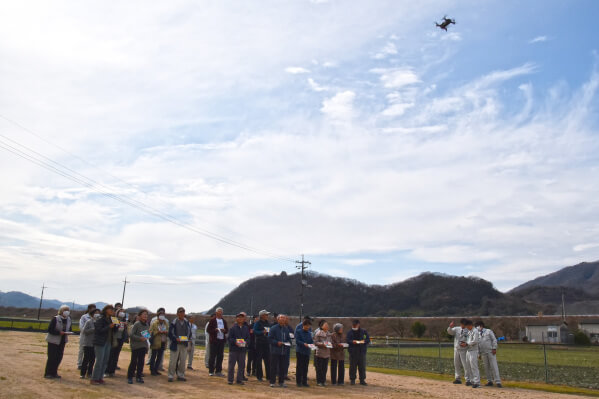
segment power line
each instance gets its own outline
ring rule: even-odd
[[[203,229],[198,228],[181,221],[174,217],[164,213],[142,202],[128,197],[115,194],[99,189],[102,187],[109,189],[110,188],[73,170],[63,165],[12,139],[0,134],[0,137],[2,137],[34,154],[32,155],[0,139],[0,148],[1,148],[43,168],[84,186],[105,196],[151,215],[222,243],[264,256],[288,262],[294,262],[294,260],[273,253],[268,251],[260,250]]]

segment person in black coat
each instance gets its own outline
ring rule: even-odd
[[[112,339],[114,330],[119,328],[112,322],[112,317],[114,314],[114,307],[111,305],[106,305],[102,310],[100,318],[94,322],[95,331],[93,340],[96,363],[92,375],[91,384],[104,384],[104,380],[103,378],[108,362],[112,345]]]
[[[347,334],[347,342],[349,346],[348,350],[350,359],[350,366],[349,370],[350,384],[355,386],[356,374],[356,369],[358,369],[359,375],[359,380],[361,385],[367,385],[366,381],[366,359],[367,347],[370,342],[370,338],[367,331],[361,328],[359,320],[353,320],[352,324],[352,328]]]

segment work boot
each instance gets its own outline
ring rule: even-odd
[[[459,379],[455,379],[453,382],[453,384],[462,384],[461,380]]]
[[[493,386],[493,382],[489,381],[490,382],[487,382],[486,386],[490,386],[488,387]]]

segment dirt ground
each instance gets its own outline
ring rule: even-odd
[[[127,384],[125,377],[130,355],[130,351],[123,351],[119,361],[120,370],[115,378],[107,378],[106,386],[91,386],[88,380],[80,380],[76,364],[78,348],[78,336],[72,337],[66,347],[63,361],[59,369],[62,380],[47,380],[43,378],[47,345],[44,339],[44,334],[9,331],[0,331],[0,337],[4,350],[0,351],[0,398],[104,398],[108,397],[149,398],[207,397],[216,398],[228,398],[232,396],[254,398],[271,396],[282,397],[295,397],[299,395],[309,395],[313,397],[386,398],[443,398],[475,395],[479,398],[510,398],[529,399],[566,398],[571,399],[584,397],[515,389],[481,388],[477,390],[461,385],[457,386],[447,382],[369,372],[367,376],[368,386],[350,386],[346,378],[347,385],[340,387],[334,386],[316,387],[314,369],[310,366],[309,377],[310,388],[296,388],[293,361],[290,370],[290,381],[287,389],[277,388],[270,388],[266,382],[258,382],[254,377],[243,386],[228,386],[225,378],[209,377],[204,364],[204,352],[197,349],[194,358],[194,371],[186,370],[187,382],[178,382],[168,383],[165,375],[153,377],[146,371],[145,384]],[[226,358],[224,365],[226,370]]]

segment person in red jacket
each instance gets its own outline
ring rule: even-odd
[[[228,332],[227,322],[223,318],[223,309],[219,307],[216,310],[216,317],[209,322],[208,329],[210,349],[209,368],[209,375],[223,377],[222,368],[223,359],[226,340],[226,335]]]

